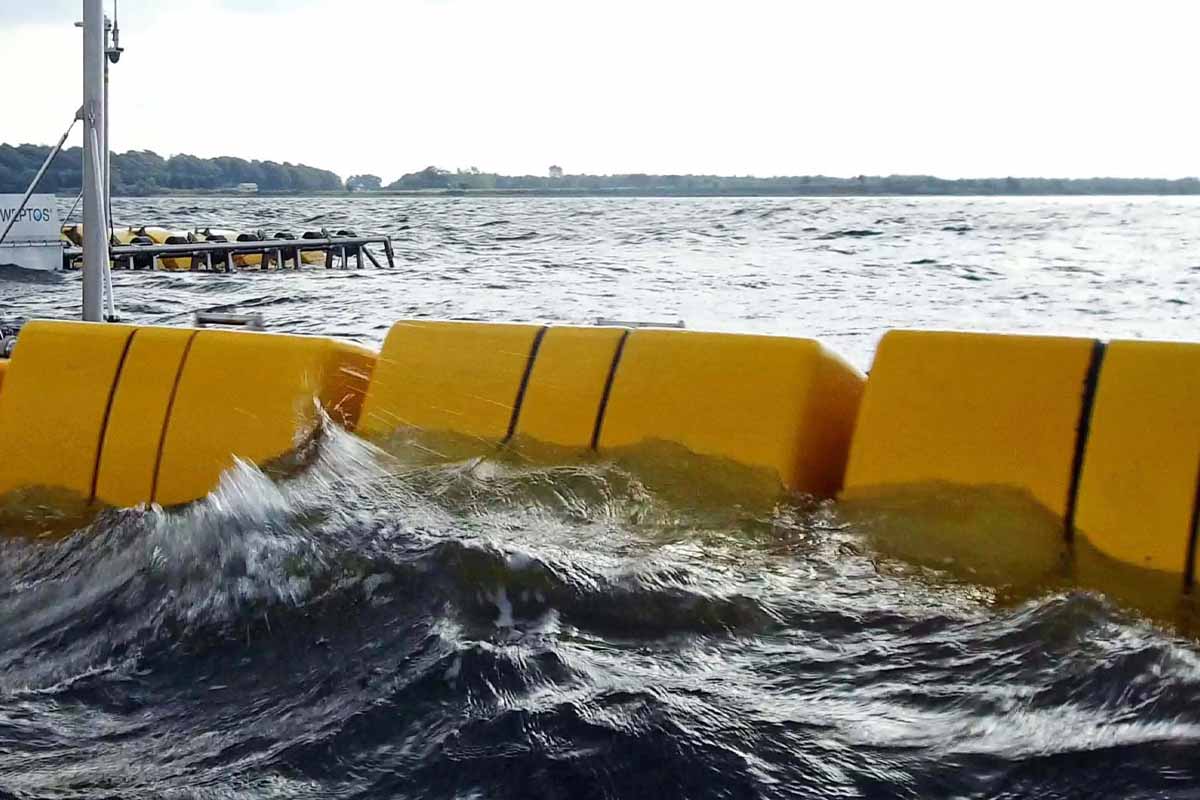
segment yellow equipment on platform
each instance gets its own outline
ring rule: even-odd
[[[135,238],[142,234],[130,227],[113,227],[110,236],[110,244],[114,246],[125,246],[133,244]],[[67,226],[62,229],[62,236],[68,241],[77,246],[82,246],[83,234],[83,225],[81,223]],[[111,260],[110,265],[114,268],[125,268],[129,262],[123,257],[119,260]],[[140,256],[139,258],[148,261],[148,256]],[[82,265],[81,257],[77,264]],[[140,265],[143,261],[136,262]]]
[[[169,244],[168,240],[174,237],[179,240],[186,239],[186,232],[167,229],[160,227],[143,227],[137,230],[138,234],[148,237],[156,244]],[[157,260],[161,268],[168,271],[186,271],[192,269],[192,257],[164,256]],[[183,243],[182,240],[175,243]]]
[[[257,241],[253,236],[226,229],[217,229],[207,228],[202,231],[197,230],[190,234],[191,239],[196,242],[215,241],[233,242],[244,241]],[[232,262],[239,267],[256,266],[261,268],[263,261],[263,255],[258,253],[244,254],[239,254],[232,255]]]

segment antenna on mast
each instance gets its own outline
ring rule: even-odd
[[[111,194],[112,175],[111,166],[111,155],[112,151],[110,135],[111,123],[111,109],[109,97],[109,66],[119,61],[124,49],[120,46],[119,27],[119,7],[118,0],[113,0],[114,9],[111,24],[106,16],[104,20],[104,70],[103,81],[104,127],[101,141],[103,160],[103,197],[110,241],[114,233]],[[106,267],[104,275],[104,292],[106,300],[106,321],[116,321],[115,301],[113,296],[110,266]]]
[[[112,64],[118,63],[124,50],[120,45],[119,12],[119,4],[118,0],[113,0],[114,6],[112,29],[112,41],[111,45],[106,52],[108,59]]]

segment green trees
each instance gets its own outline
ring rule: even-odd
[[[206,159],[186,154],[175,155],[166,160],[151,150],[112,153],[113,193],[127,195],[152,194],[177,190],[216,190],[234,188],[240,183],[256,183],[261,191],[335,191],[342,188],[341,178],[330,171],[287,163],[250,161],[233,157]],[[49,147],[24,144],[17,146],[0,144],[0,193],[16,193],[24,191],[49,152]],[[82,150],[77,147],[64,150],[57,157],[40,184],[41,191],[68,193],[79,190],[82,183]]]
[[[222,182],[222,175],[218,166],[211,161],[180,153],[168,159],[165,166],[165,179],[162,185],[184,189],[218,189]]]
[[[371,174],[363,174],[361,175],[354,175],[347,179],[346,184],[347,191],[366,191],[379,190],[382,186],[382,179],[378,176]]]
[[[18,146],[0,145],[0,192],[17,193],[25,190],[50,151],[49,147],[24,144]],[[69,191],[71,187],[79,187],[82,182],[82,149],[74,147],[62,151],[40,185],[42,192]]]
[[[947,180],[927,175],[858,176],[846,178],[821,175],[760,177],[748,176],[626,174],[604,175],[570,174],[552,179],[543,175],[501,175],[470,167],[452,172],[433,165],[404,175],[385,188],[397,190],[414,190],[564,194],[633,195],[777,195],[781,196],[904,195],[979,195],[1200,194],[1200,180],[1189,178],[1174,180],[1150,178],[1106,178],[1072,179],[1007,177]],[[247,160],[234,157],[201,158],[184,153],[165,158],[146,150],[112,154],[114,194],[149,195],[181,190],[216,191],[231,189],[242,183],[255,183],[262,192],[285,191],[297,192],[379,190],[384,182],[375,174],[352,175],[344,184],[335,173],[300,164]],[[0,193],[23,193],[49,152],[48,146],[0,144]],[[82,150],[76,147],[62,150],[40,185],[41,192],[77,193],[82,183]]]
[[[450,187],[451,172],[431,165],[420,171],[406,174],[388,185],[388,189],[442,189]]]
[[[451,187],[464,190],[494,190],[497,185],[497,176],[492,173],[485,173],[476,167],[471,167],[465,170],[459,168],[450,179]]]

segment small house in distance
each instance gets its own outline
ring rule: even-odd
[[[258,193],[258,187],[257,183],[251,182],[244,182],[238,184],[236,188],[239,193]]]
[[[553,165],[549,167],[548,171],[550,179],[563,179],[563,168],[557,165]]]

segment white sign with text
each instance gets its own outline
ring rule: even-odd
[[[56,197],[52,194],[34,194],[26,205],[18,214],[22,194],[0,194],[0,232],[4,229],[15,216],[16,220],[4,243],[58,241],[60,236],[60,227]]]
[[[52,194],[34,194],[22,210],[20,205],[23,194],[0,194],[0,233],[9,226],[10,221],[14,221],[8,234],[0,245],[0,265],[11,264],[28,269],[47,270],[61,269],[62,261],[60,225],[56,197]]]

